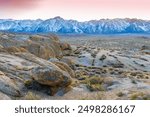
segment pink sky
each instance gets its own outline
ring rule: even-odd
[[[44,19],[48,19],[56,16],[60,16],[66,19],[75,19],[80,21],[84,21],[94,19],[111,18],[109,19],[116,18],[131,18],[146,19],[150,20],[150,14],[149,16],[150,8],[150,0],[0,0],[0,18],[3,19],[9,18],[16,19],[37,19],[39,18]]]

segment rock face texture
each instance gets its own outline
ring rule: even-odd
[[[57,37],[52,35],[44,36],[36,35],[18,35],[14,34],[2,33],[0,37],[0,99],[14,99],[22,97],[26,95],[29,90],[34,90],[41,93],[46,91],[47,94],[52,95],[59,94],[58,92],[66,91],[70,89],[70,86],[72,82],[72,79],[75,77],[74,72],[67,64],[58,60],[61,59],[65,54],[67,50],[71,55],[71,49],[69,45],[65,43],[61,43]],[[49,59],[57,59],[57,63],[56,61],[53,62],[49,61]],[[24,39],[18,39],[19,37],[22,38],[23,36],[26,38]]]

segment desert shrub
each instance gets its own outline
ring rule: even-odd
[[[142,92],[136,92],[138,93],[133,93],[130,97],[131,100],[150,100],[150,95],[146,94]]]
[[[25,86],[27,86],[27,87],[31,85],[32,84],[32,80],[28,80],[24,81]]]
[[[91,91],[104,91],[105,89],[102,84],[89,84],[91,83],[87,84],[87,88]]]
[[[118,92],[117,95],[119,97],[123,97],[124,95],[124,93],[122,92]]]
[[[92,77],[88,79],[87,79],[86,83],[87,81],[87,88],[91,91],[104,91],[105,89],[103,85],[103,83],[104,79],[99,77],[94,77],[96,76]]]

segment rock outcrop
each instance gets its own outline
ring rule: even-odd
[[[22,89],[22,83],[21,83],[17,81],[14,80],[16,79],[12,79],[12,78],[7,76],[2,72],[0,72],[0,91],[8,95],[17,97],[21,96],[23,92],[21,91]]]
[[[74,71],[65,63],[58,60],[60,59],[64,56],[66,52],[63,51],[67,51],[70,53],[71,49],[69,45],[65,43],[60,42],[58,38],[54,35],[43,36],[37,35],[33,35],[29,36],[25,34],[26,38],[25,40],[11,38],[16,36],[16,34],[13,34],[10,36],[6,33],[3,34],[1,34],[0,41],[0,99],[13,99],[25,96],[30,89],[38,91],[41,93],[40,90],[49,90],[49,95],[53,95],[58,94],[61,92],[61,95],[70,89],[70,86],[72,82],[72,80],[75,76]],[[52,58],[53,58],[57,60],[52,62],[48,60]],[[19,37],[23,37],[23,35],[19,35],[21,36]],[[34,86],[40,86],[38,87],[34,88],[36,87]]]
[[[71,55],[72,51],[72,50],[71,46],[67,43],[61,43],[61,45],[60,45],[62,52],[63,50],[63,55]]]

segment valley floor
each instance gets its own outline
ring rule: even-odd
[[[72,88],[74,89],[60,98],[65,99],[150,99],[150,44],[150,40],[149,36],[139,36],[133,35],[129,36],[128,35],[124,36],[60,36],[61,40],[70,44],[71,44],[74,49],[74,52],[72,56],[68,56],[76,65],[75,71],[76,75],[76,87]]]

